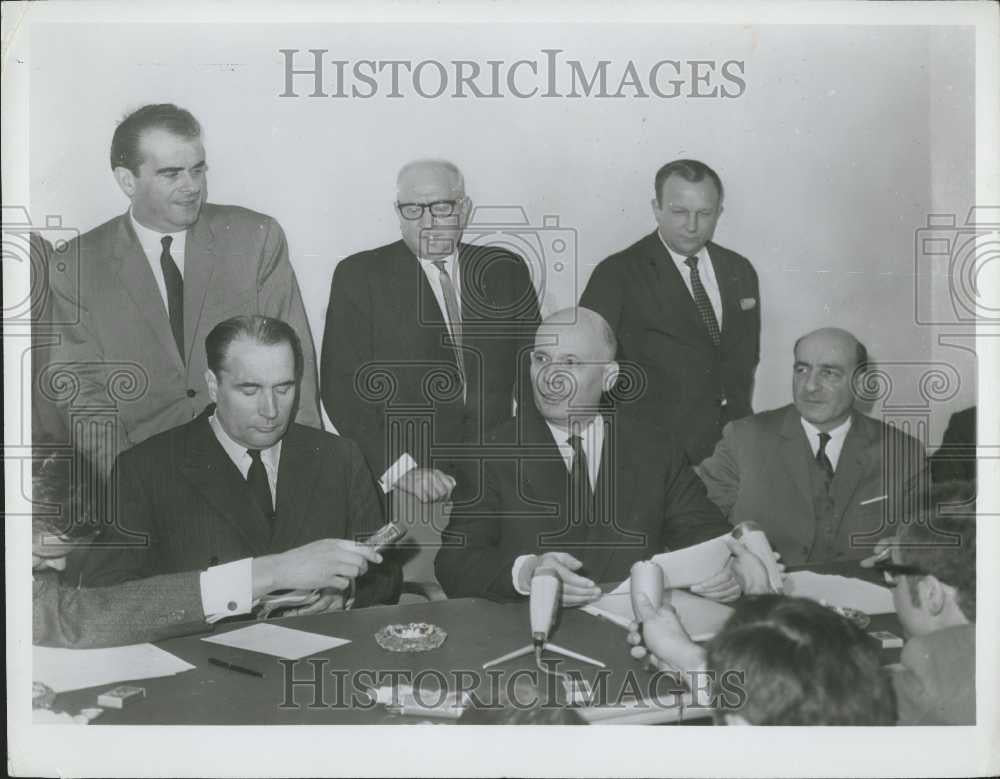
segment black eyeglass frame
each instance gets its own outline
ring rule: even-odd
[[[432,216],[441,218],[454,216],[459,209],[461,200],[439,200],[428,203],[417,203],[413,202],[401,203],[397,201],[396,207],[402,217],[410,221],[416,221],[422,218],[425,212],[429,209]],[[412,216],[408,216],[403,210],[407,208],[416,208],[420,208],[419,214]],[[443,212],[435,213],[435,207],[445,205],[449,206],[447,212]]]

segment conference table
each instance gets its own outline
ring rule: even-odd
[[[485,670],[482,664],[530,643],[528,603],[498,603],[472,597],[271,620],[275,624],[346,639],[350,642],[296,661],[202,641],[206,633],[162,641],[156,645],[196,667],[180,674],[134,682],[145,689],[145,698],[119,710],[108,709],[92,724],[289,725],[455,723],[454,719],[397,713],[371,699],[368,690],[400,682],[422,688],[424,706],[440,702],[443,690],[473,693],[481,706],[500,708],[515,694],[521,703],[564,704],[567,696],[561,680],[537,669],[533,653]],[[687,704],[673,676],[653,673],[629,655],[624,628],[576,609],[562,609],[551,636],[553,643],[607,664],[605,669],[546,652],[545,662],[590,682],[600,705],[577,708],[585,720],[595,724],[710,723],[711,710]],[[373,636],[387,624],[429,622],[448,632],[444,644],[430,651],[399,653],[382,649]],[[96,705],[97,694],[107,691],[108,685],[60,694],[54,708],[72,712]],[[877,581],[877,575],[854,562],[808,567],[818,573],[834,573]],[[902,635],[896,614],[872,615],[868,631],[885,630]],[[253,676],[208,663],[210,657],[260,673]],[[248,626],[246,621],[217,626],[212,635]],[[899,649],[882,650],[883,664],[898,661]]]

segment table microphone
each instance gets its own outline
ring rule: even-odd
[[[561,580],[552,568],[540,568],[534,572],[530,586],[530,602],[529,607],[532,640],[539,654],[543,645],[548,639],[554,620],[559,600]]]
[[[640,621],[638,603],[640,595],[645,595],[653,606],[654,610],[658,610],[662,604],[665,585],[665,578],[663,570],[657,563],[650,561],[639,561],[633,564],[630,574],[630,591],[633,613],[636,621]]]

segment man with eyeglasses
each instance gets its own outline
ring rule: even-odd
[[[539,326],[531,355],[533,401],[519,407],[517,416],[495,429],[483,449],[484,487],[480,500],[456,508],[436,560],[436,576],[449,597],[484,597],[498,601],[517,600],[528,594],[533,571],[543,568],[554,570],[561,580],[562,605],[580,607],[601,597],[600,583],[617,583],[628,577],[631,564],[669,549],[680,549],[727,533],[731,530],[709,498],[679,446],[601,406],[601,394],[616,381],[615,338],[605,319],[588,309],[570,308],[553,313]],[[706,572],[706,579],[690,588],[694,593],[720,601],[732,601],[745,592],[766,591],[766,572],[740,544],[733,544],[735,556],[721,572]]]
[[[395,207],[402,240],[345,258],[336,267],[332,282],[321,356],[322,397],[325,410],[340,433],[357,441],[386,493],[399,489],[426,504],[446,500],[454,488],[469,496],[477,493],[478,468],[461,468],[454,446],[481,442],[486,431],[512,415],[512,403],[527,393],[526,353],[539,318],[537,296],[524,259],[498,246],[470,246],[460,242],[472,209],[459,168],[445,160],[419,160],[403,166],[398,175]],[[524,367],[519,381],[519,361]]]
[[[713,454],[696,467],[713,501],[734,526],[751,520],[761,527],[786,566],[860,559],[869,554],[888,523],[896,522],[928,479],[925,451],[919,440],[854,409],[855,388],[863,386],[868,360],[867,349],[849,332],[835,328],[824,328],[804,335],[794,344],[793,404],[728,423]]]
[[[314,346],[282,227],[271,217],[245,208],[207,203],[207,160],[200,123],[190,112],[172,104],[152,104],[133,111],[118,124],[111,141],[110,165],[115,181],[129,201],[128,211],[89,231],[52,256],[48,273],[52,294],[52,321],[59,323],[59,339],[49,350],[54,371],[47,393],[61,396],[69,428],[76,431],[75,445],[88,453],[102,473],[109,473],[117,454],[163,431],[194,419],[207,403],[202,380],[206,367],[202,345],[207,334],[220,320],[240,314],[262,314],[289,322],[303,344],[305,362],[296,420],[305,425],[321,427]],[[78,390],[71,398],[56,391],[61,382]]]
[[[898,665],[892,668],[901,724],[938,724],[971,725],[976,723],[975,668],[976,577],[976,543],[975,490],[969,482],[954,481],[936,485],[932,491],[929,506],[931,521],[910,518],[888,546],[890,558],[874,563],[892,588],[895,608],[907,638]]]

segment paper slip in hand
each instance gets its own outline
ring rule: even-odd
[[[122,682],[174,675],[196,667],[151,644],[138,644],[119,647],[95,649],[70,649],[33,646],[32,679],[45,684],[57,693]]]
[[[798,571],[788,575],[785,582],[784,592],[788,595],[807,598],[817,601],[823,601],[832,606],[855,609],[868,614],[895,613],[891,589],[859,579],[835,575],[822,575],[807,571]]]
[[[671,603],[678,614],[682,625],[694,641],[705,641],[715,635],[721,628],[733,611],[732,607],[680,590],[672,590],[669,595]],[[582,611],[608,620],[626,629],[635,618],[631,603],[630,594],[627,589],[625,593],[610,593],[591,604],[581,607]]]
[[[725,565],[731,555],[726,539],[731,538],[729,533],[693,546],[656,555],[650,559],[663,569],[669,588],[685,588],[703,581],[719,572]],[[615,594],[623,592],[627,594],[630,589],[630,583],[628,578],[611,592]]]
[[[267,623],[258,623],[251,626],[204,638],[202,640],[214,644],[266,654],[292,660],[296,660],[349,643],[350,640],[303,631]]]

